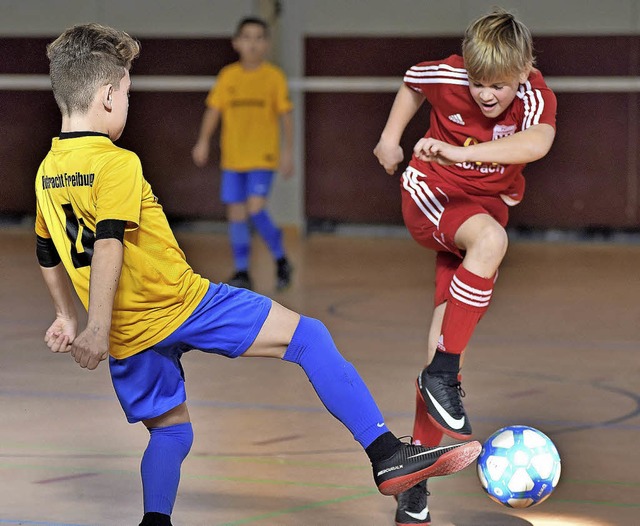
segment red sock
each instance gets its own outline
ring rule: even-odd
[[[438,349],[447,353],[460,354],[465,349],[478,322],[489,306],[493,290],[494,279],[481,277],[470,272],[461,265],[456,271],[451,282],[447,298],[447,303],[444,315],[440,340],[438,344]]]
[[[418,389],[416,389],[415,411],[413,433],[413,443],[422,445],[428,447],[435,447],[440,444],[444,435],[440,428],[436,428],[428,417],[427,407]],[[462,375],[458,373],[458,381],[461,381]]]
[[[443,436],[443,432],[434,426],[427,415],[427,407],[419,391],[416,388],[416,405],[414,421],[413,436],[414,443],[419,443],[428,447],[434,447],[440,444]]]

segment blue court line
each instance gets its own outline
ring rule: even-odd
[[[2,519],[0,517],[0,524],[26,525],[35,526],[93,526],[88,524],[70,523],[48,522],[50,521],[45,522],[35,521],[22,520]]]
[[[630,412],[605,422],[583,422],[563,420],[528,419],[528,425],[561,428],[555,431],[554,434],[571,432],[592,429],[610,429],[635,431],[640,430],[640,424],[623,423],[627,420],[640,414],[640,397],[634,393],[593,381],[591,387],[616,393],[636,401],[637,407]],[[319,403],[315,406],[303,406],[249,403],[191,399],[187,402],[192,406],[222,409],[237,409],[261,411],[293,412],[302,413],[325,413],[326,409]],[[117,402],[115,395],[99,395],[87,393],[72,393],[0,389],[0,397],[14,397],[54,399],[78,399]],[[475,422],[499,425],[505,425],[504,417],[483,417],[479,416],[474,418]],[[387,418],[414,418],[414,412],[382,411]]]

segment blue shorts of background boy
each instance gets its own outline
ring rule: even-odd
[[[277,289],[281,290],[289,285],[291,269],[285,254],[282,239],[282,232],[274,222],[266,207],[268,197],[271,191],[275,171],[269,170],[257,170],[242,172],[223,170],[220,193],[221,201],[227,206],[228,226],[229,235],[236,272],[229,282],[232,285],[247,288],[253,288],[248,271],[250,262],[251,246],[251,225],[264,241],[277,265]]]

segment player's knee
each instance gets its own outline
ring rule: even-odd
[[[307,358],[319,350],[324,350],[335,347],[332,337],[328,329],[323,322],[317,319],[305,316],[301,316],[290,343],[283,357],[284,360],[300,364]]]
[[[499,264],[506,253],[508,246],[508,237],[504,228],[495,222],[490,222],[483,226],[479,233],[473,247],[476,252],[482,254],[483,259],[489,259],[494,260]]]
[[[181,462],[188,454],[193,444],[194,436],[192,425],[189,421],[185,423],[176,424],[165,427],[150,428],[149,432],[153,441],[160,441],[170,446],[175,455],[179,457]]]

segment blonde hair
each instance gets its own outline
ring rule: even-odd
[[[50,62],[50,77],[54,96],[62,114],[66,116],[76,113],[85,114],[88,110],[98,88],[111,83],[115,89],[119,89],[120,81],[125,76],[125,70],[129,70],[134,59],[140,54],[140,43],[125,32],[97,24],[91,23],[71,27],[47,46],[47,56]]]
[[[515,78],[532,67],[535,62],[532,38],[530,30],[512,14],[501,8],[497,7],[489,13],[472,22],[466,29],[462,45],[462,52],[466,69],[470,78],[479,81],[489,81]]]

